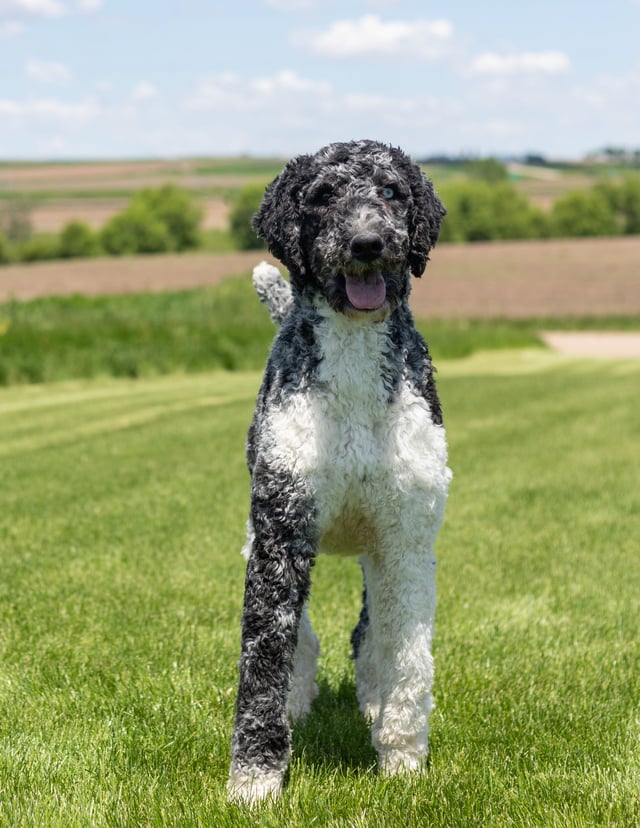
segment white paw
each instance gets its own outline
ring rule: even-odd
[[[294,680],[287,702],[287,712],[290,722],[294,723],[304,718],[310,713],[313,701],[317,698],[319,691],[318,685],[314,681],[309,687],[301,686],[297,686]]]
[[[380,713],[380,702],[377,700],[374,701],[361,699],[359,703],[359,707],[366,720],[371,724],[375,722],[378,718]]]
[[[388,749],[379,751],[379,767],[381,772],[386,775],[394,775],[400,773],[408,773],[420,770],[423,766],[426,758],[426,752],[418,750],[410,750]]]
[[[257,769],[232,770],[227,783],[227,794],[230,801],[250,806],[255,805],[270,797],[274,799],[278,797],[282,789],[283,779],[283,774],[276,771],[264,771]]]

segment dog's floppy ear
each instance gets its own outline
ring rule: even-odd
[[[432,183],[422,172],[416,164],[411,163],[409,171],[409,180],[413,201],[409,219],[410,246],[409,257],[409,265],[414,276],[420,277],[425,270],[431,248],[436,244],[439,234],[442,220],[446,214],[446,209],[436,194]]]
[[[291,271],[303,274],[306,269],[300,239],[300,189],[307,179],[307,171],[311,160],[311,156],[299,156],[289,162],[278,176],[266,189],[261,205],[252,222],[252,226],[258,236],[265,240],[270,251],[277,258]]]

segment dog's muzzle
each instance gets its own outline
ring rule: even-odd
[[[365,311],[378,309],[386,302],[386,284],[382,273],[375,269],[359,269],[351,273],[345,274],[345,288],[348,300],[355,309]],[[378,233],[359,233],[352,238],[350,246],[351,254],[354,260],[365,265],[372,264],[382,256],[385,248],[385,242]]]

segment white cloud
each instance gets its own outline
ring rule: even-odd
[[[570,67],[570,60],[565,53],[557,51],[548,51],[544,52],[515,52],[504,54],[500,54],[492,52],[483,53],[474,59],[471,65],[471,73],[475,75],[496,76],[509,76],[519,74],[534,74],[555,75],[567,72]]]
[[[64,16],[67,12],[66,6],[58,0],[0,0],[0,20],[17,21],[32,18],[54,18]]]
[[[131,97],[132,101],[137,103],[151,100],[157,98],[159,94],[157,88],[149,82],[145,81],[139,81],[132,90]]]
[[[4,38],[8,38],[16,36],[20,34],[24,31],[24,25],[21,21],[11,20],[12,21],[0,22],[0,37]]]
[[[49,62],[32,59],[26,63],[26,74],[28,78],[43,83],[51,84],[65,82],[71,79],[72,75],[70,71],[65,65],[54,62]]]
[[[5,32],[9,29],[13,29],[28,20],[61,18],[73,12],[80,13],[93,13],[103,6],[105,0],[76,0],[71,10],[67,3],[56,0],[0,0],[0,30]]]
[[[193,110],[222,109],[237,111],[261,110],[269,108],[274,100],[295,97],[302,99],[312,96],[327,96],[331,91],[330,84],[305,79],[288,70],[284,70],[272,76],[246,80],[231,72],[224,73],[202,80],[193,94],[187,98],[186,107]]]
[[[5,116],[13,121],[38,120],[65,122],[85,121],[94,117],[100,113],[100,108],[94,99],[87,99],[78,103],[72,103],[51,98],[29,99],[31,100],[0,99],[0,115]]]
[[[371,14],[355,20],[341,20],[334,23],[326,30],[322,32],[301,34],[296,36],[296,40],[302,45],[309,45],[316,54],[333,58],[373,57],[378,58],[403,57],[429,61],[443,58],[450,53],[453,45],[453,25],[447,20],[382,21],[378,16]]]

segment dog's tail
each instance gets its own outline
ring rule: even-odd
[[[274,266],[264,261],[253,269],[253,284],[259,298],[267,307],[274,323],[281,324],[288,314],[293,304],[292,294],[290,284],[284,279],[279,270]]]

